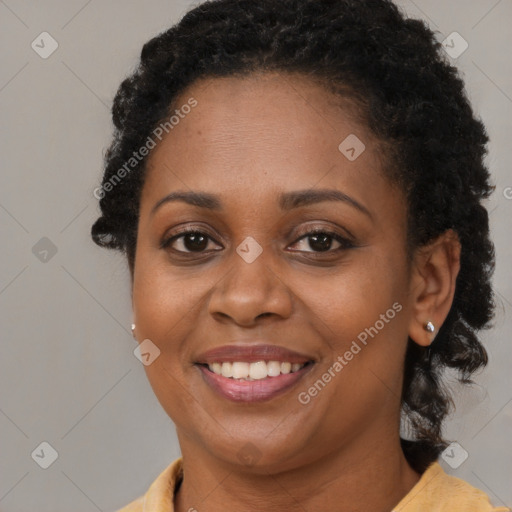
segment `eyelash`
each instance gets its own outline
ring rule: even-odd
[[[294,245],[300,241],[319,234],[324,234],[338,242],[341,246],[336,249],[329,249],[325,251],[293,251],[296,252],[304,252],[317,255],[330,254],[355,247],[355,244],[349,239],[333,231],[331,231],[325,228],[312,228],[314,229],[306,230],[301,234],[292,245]],[[160,246],[163,249],[168,249],[173,242],[184,237],[188,234],[193,234],[204,235],[210,240],[218,244],[218,242],[205,232],[197,228],[192,228],[188,227],[179,229],[173,236],[163,240]],[[197,254],[198,255],[204,254],[208,251],[178,251],[170,248],[175,252],[181,255]]]
[[[317,227],[319,228],[306,229],[301,233],[299,234],[299,238],[292,244],[294,245],[300,241],[319,234],[324,234],[338,242],[340,245],[340,247],[336,249],[329,249],[326,251],[305,251],[305,252],[319,255],[326,254],[330,254],[338,252],[355,247],[355,244],[348,238],[328,229]]]

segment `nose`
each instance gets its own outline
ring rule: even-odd
[[[271,316],[286,318],[290,316],[292,311],[292,301],[290,292],[278,270],[271,268],[270,264],[264,253],[251,263],[247,263],[236,252],[233,256],[233,263],[230,269],[223,279],[216,285],[209,302],[209,313],[219,321],[230,321],[242,326],[248,327],[257,324],[259,319]]]

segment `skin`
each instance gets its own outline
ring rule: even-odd
[[[175,423],[184,461],[184,479],[175,500],[176,511],[268,510],[270,506],[301,510],[390,511],[421,477],[408,464],[399,445],[400,398],[404,357],[408,336],[425,347],[434,339],[423,327],[430,319],[438,328],[447,316],[453,297],[461,247],[450,231],[408,259],[406,252],[406,205],[403,193],[384,176],[378,144],[347,106],[339,106],[330,92],[305,77],[260,72],[243,78],[217,78],[193,83],[176,101],[177,108],[193,96],[199,103],[151,152],[141,197],[135,265],[131,278],[136,340],[150,339],[162,352],[145,370],[158,400]],[[227,401],[208,387],[194,362],[205,350],[231,343],[250,343],[254,340],[281,346],[309,355],[316,363],[295,388],[266,402],[248,404]],[[371,326],[397,302],[403,307],[308,404],[299,403],[298,394],[309,389],[365,329]],[[323,201],[282,212],[278,200],[281,193],[306,189],[332,189],[343,192],[368,210],[366,214],[347,202]],[[217,195],[223,209],[215,211],[178,201],[164,203],[153,215],[150,211],[161,198],[177,190],[206,192]],[[189,252],[195,246],[181,237],[164,249],[160,242],[176,234],[176,226],[193,228],[211,237],[202,252]],[[321,252],[306,232],[319,227],[346,237],[351,233],[353,246],[343,247],[333,238],[329,252]],[[349,134],[356,134],[367,148],[355,161],[349,161],[337,148]],[[250,265],[235,250],[250,235],[264,250]],[[256,463],[248,467],[239,456],[252,449]]]

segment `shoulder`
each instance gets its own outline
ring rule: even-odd
[[[421,512],[425,511],[440,512],[507,512],[511,510],[504,507],[493,507],[486,493],[461,479],[447,474],[438,462],[434,462],[425,471],[418,482],[393,510],[393,512]]]
[[[174,500],[174,492],[182,477],[182,458],[180,457],[171,463],[168,467],[163,470],[151,485],[146,493],[115,512],[142,512],[145,510],[150,510],[153,512],[173,512],[174,508],[173,502]]]

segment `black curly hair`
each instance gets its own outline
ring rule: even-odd
[[[456,68],[451,65],[435,35],[423,21],[406,18],[390,0],[215,0],[201,3],[186,14],[179,23],[147,42],[142,49],[140,62],[134,73],[122,82],[115,97],[112,111],[115,128],[113,140],[105,155],[105,166],[100,198],[101,215],[92,226],[92,238],[98,245],[124,251],[133,276],[140,195],[144,180],[147,158],[140,159],[131,171],[116,175],[161,122],[168,118],[178,94],[198,79],[251,74],[258,71],[297,72],[319,81],[342,98],[354,102],[365,123],[382,144],[387,175],[404,190],[408,208],[408,248],[414,249],[426,244],[451,228],[458,235],[461,245],[461,265],[451,310],[431,346],[426,349],[409,340],[404,363],[404,380],[402,394],[402,413],[414,432],[411,439],[401,439],[404,454],[413,468],[422,473],[447,445],[442,436],[442,423],[451,406],[451,397],[443,383],[442,374],[446,366],[457,370],[460,382],[469,383],[472,373],[487,364],[487,354],[475,332],[488,327],[495,307],[490,282],[494,266],[494,248],[489,236],[488,213],[481,203],[493,190],[484,161],[488,137],[482,122],[475,117]]]

